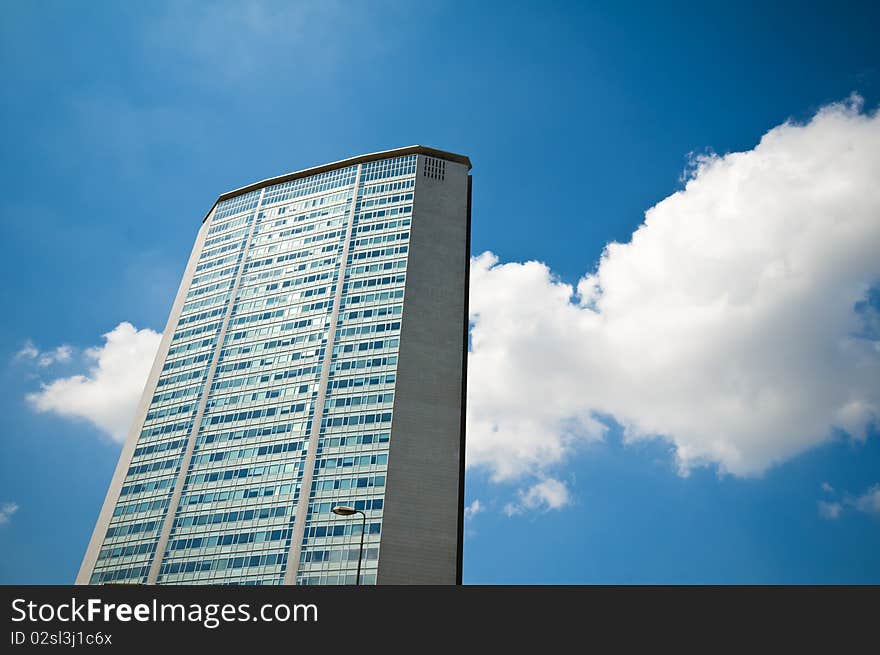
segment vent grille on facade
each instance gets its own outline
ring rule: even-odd
[[[445,179],[445,160],[429,157],[425,157],[424,163],[423,176],[442,181]]]

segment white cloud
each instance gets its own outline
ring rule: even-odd
[[[519,490],[519,502],[505,504],[504,511],[509,517],[530,510],[543,510],[560,509],[570,503],[571,499],[567,486],[561,481],[552,478],[548,478],[534,484],[526,490]]]
[[[31,340],[27,340],[21,350],[17,351],[15,358],[20,359],[32,360],[39,356],[40,352]]]
[[[838,519],[844,507],[840,503],[834,502],[818,501],[818,508],[820,516],[827,519],[831,520]]]
[[[157,351],[161,335],[150,329],[138,329],[124,321],[104,336],[105,342],[103,346],[86,350],[85,355],[92,363],[87,373],[58,379],[43,385],[39,392],[28,394],[27,401],[39,412],[51,412],[67,417],[83,418],[91,422],[116,441],[123,441],[127,434],[136,407]]]
[[[822,491],[829,494],[834,492],[834,489],[832,485],[831,485],[827,482],[823,482],[821,486]]]
[[[27,340],[21,350],[15,355],[15,359],[20,360],[26,360],[35,362],[39,367],[44,368],[56,363],[66,363],[70,361],[74,350],[69,345],[63,345],[48,351],[40,351],[31,340]]]
[[[671,442],[682,473],[697,465],[717,464],[721,472],[751,476],[831,438],[835,427],[863,440],[880,407],[880,336],[868,327],[878,313],[868,302],[853,310],[880,278],[880,116],[862,113],[858,99],[824,108],[805,125],[786,123],[769,131],[752,151],[698,158],[684,188],[651,208],[628,244],[608,244],[595,272],[582,278],[575,288],[558,280],[542,262],[502,263],[490,252],[473,259],[471,270],[472,353],[469,362],[468,465],[486,470],[495,481],[544,476],[566,460],[580,441],[601,438],[605,428],[597,417],[611,416],[624,427],[626,441],[660,437]]]
[[[464,509],[464,515],[465,519],[470,519],[480,512],[484,509],[478,498],[473,501],[473,502]]]
[[[831,519],[835,519],[839,518],[843,511],[851,509],[868,514],[875,515],[880,515],[880,483],[872,486],[861,494],[856,496],[846,493],[840,502],[834,502],[818,501],[819,514],[824,518]]]
[[[861,495],[853,500],[853,504],[856,509],[864,513],[880,515],[880,484],[876,484]]]
[[[37,362],[40,367],[46,367],[54,363],[66,363],[70,361],[72,356],[72,348],[66,345],[62,345],[51,351],[42,353],[38,358]]]
[[[8,523],[13,515],[16,513],[19,507],[16,503],[12,502],[8,502],[0,505],[0,525]]]

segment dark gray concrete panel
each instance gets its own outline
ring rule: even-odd
[[[469,262],[468,241],[469,167],[446,160],[444,180],[423,176],[425,154],[419,156],[416,181],[393,420],[390,445],[377,584],[456,584],[460,579],[460,525],[462,508],[463,402],[467,318],[466,273]]]

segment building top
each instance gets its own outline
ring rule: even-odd
[[[393,158],[414,154],[421,154],[465,165],[470,170],[472,166],[469,158],[466,156],[419,145],[404,147],[362,155],[270,178],[221,194],[215,201],[204,218],[203,222],[208,218],[216,205],[221,202],[265,187],[315,175],[329,171],[368,162]]]

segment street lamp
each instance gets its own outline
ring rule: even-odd
[[[365,533],[366,517],[365,513],[350,506],[341,505],[339,506],[333,507],[331,511],[335,514],[344,517],[351,516],[357,513],[361,514],[362,518],[362,528],[356,578],[356,585],[360,585],[361,564],[363,552],[364,538]]]

